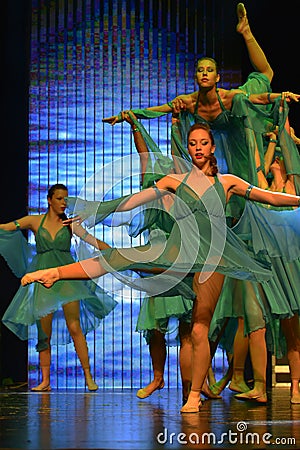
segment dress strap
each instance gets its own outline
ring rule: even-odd
[[[222,111],[226,111],[226,109],[223,103],[219,94],[218,88],[217,90],[216,88],[216,92],[219,103],[222,110]]]
[[[191,172],[192,171],[188,171],[183,179],[181,183],[183,184],[186,183],[187,180]]]
[[[197,96],[197,98],[194,111],[194,115],[197,115],[198,113],[198,109],[199,101],[200,91]]]
[[[47,215],[47,212],[42,219],[40,224],[39,228],[43,226],[45,220]]]

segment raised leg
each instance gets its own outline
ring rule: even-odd
[[[274,73],[267,59],[265,54],[260,46],[256,40],[250,28],[249,22],[247,17],[247,13],[245,7],[243,3],[238,3],[237,8],[238,23],[236,28],[238,33],[239,33],[243,36],[247,49],[251,63],[255,70],[267,76],[267,77],[271,83]]]

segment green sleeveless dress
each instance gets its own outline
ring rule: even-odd
[[[286,348],[285,340],[280,325],[280,319],[288,318],[300,313],[300,299],[299,295],[300,277],[300,209],[275,208],[255,202],[247,202],[241,218],[233,229],[248,245],[254,255],[262,255],[271,263],[272,277],[267,281],[263,281],[259,284],[253,283],[238,282],[229,278],[225,280],[219,303],[216,308],[210,329],[210,337],[214,340],[225,318],[230,318],[244,317],[244,331],[245,335],[265,326],[267,330],[266,338],[269,351],[280,358],[285,354]],[[228,342],[223,342],[224,347],[229,350],[232,340],[228,331],[226,338]]]
[[[28,340],[28,326],[36,325],[38,319],[50,313],[56,313],[53,322],[53,344],[70,343],[70,337],[61,308],[65,304],[75,300],[80,300],[80,315],[81,325],[84,335],[98,327],[101,319],[108,315],[118,303],[101,288],[91,281],[68,280],[57,282],[51,289],[47,289],[42,284],[36,283],[19,288],[2,318],[2,322],[15,334],[22,340]],[[71,246],[71,234],[68,228],[63,226],[58,231],[54,239],[43,225],[46,215],[45,215],[35,236],[36,244],[36,253],[31,262],[26,264],[24,255],[28,256],[27,242],[20,231],[10,232],[0,230],[0,254],[3,254],[10,268],[21,277],[24,273],[46,268],[74,263],[70,250]],[[14,254],[20,254],[20,262],[15,262]]]
[[[198,114],[198,102],[192,114],[183,110],[180,114],[180,138],[178,138],[177,133],[173,133],[174,127],[172,127],[172,140],[173,154],[187,161],[191,161],[187,151],[186,139],[189,128],[194,123],[207,123],[212,130],[216,146],[215,156],[217,157],[218,165],[221,173],[232,173],[255,185],[258,184],[255,159],[255,149],[258,149],[262,166],[264,160],[265,144],[263,135],[275,126],[279,127],[278,139],[288,174],[294,174],[295,184],[297,195],[300,195],[300,159],[297,147],[284,127],[289,111],[289,106],[285,100],[282,110],[280,110],[280,98],[276,99],[272,104],[264,105],[253,104],[248,98],[250,94],[255,94],[271,92],[270,82],[266,76],[258,72],[251,72],[245,83],[239,87],[241,94],[234,96],[231,110],[226,110],[219,95],[218,95],[221,112],[214,121],[208,121]],[[149,150],[153,153],[152,170],[149,166],[148,175],[144,178],[150,182],[157,177],[153,172],[168,174],[172,162],[163,155],[139,121],[134,120],[136,126],[142,133]],[[233,196],[227,206],[226,213],[228,217],[240,218],[245,203],[242,198]],[[144,109],[134,109],[133,111],[138,118],[145,119],[153,119],[166,114]]]
[[[122,271],[133,270],[142,272],[151,269],[162,269],[167,272],[161,274],[148,275],[132,281],[133,286],[151,295],[159,295],[175,287],[180,294],[190,296],[195,294],[185,281],[186,275],[197,272],[202,272],[204,277],[215,271],[234,278],[258,281],[269,279],[271,275],[269,265],[262,257],[254,258],[249,252],[246,245],[226,224],[226,219],[224,211],[225,203],[225,193],[222,185],[216,175],[213,184],[208,187],[200,199],[196,193],[185,183],[188,179],[190,172],[188,172],[176,192],[173,210],[174,224],[168,237],[164,239],[160,236],[150,236],[148,244],[129,248],[114,248],[106,249],[99,258],[108,272],[115,272],[122,280]],[[95,212],[96,202],[91,202],[80,199],[71,203],[79,205],[79,211],[75,208],[74,212],[85,217],[87,212],[95,211],[93,222],[98,223],[108,218],[128,196],[110,201],[99,203]],[[151,209],[145,211],[143,229],[149,229],[156,219],[154,202],[151,202]],[[131,286],[131,280],[124,278],[124,282]]]
[[[178,321],[189,323],[191,322],[193,303],[193,296],[188,298],[178,294],[177,296],[175,291],[173,296],[169,296],[159,295],[150,297],[146,295],[143,299],[137,320],[136,331],[142,333],[148,345],[151,338],[151,334],[153,330],[157,330],[166,335],[166,341],[167,345],[178,345],[179,341],[178,336]],[[163,230],[168,238],[174,224],[172,216],[172,206],[169,214],[163,204],[161,199],[161,210],[157,211],[156,220],[154,225],[150,227],[149,232],[158,229]],[[190,279],[190,284],[192,287],[192,279]]]

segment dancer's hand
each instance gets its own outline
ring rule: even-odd
[[[111,124],[112,126],[123,121],[125,119],[119,119],[118,115],[115,115],[107,118],[103,118],[102,121],[102,122]]]
[[[180,113],[182,111],[186,110],[186,105],[182,98],[176,97],[172,102],[172,114],[173,116]]]
[[[73,224],[74,223],[78,224],[79,225],[85,220],[82,216],[78,215],[74,215],[76,216],[71,216],[67,219],[63,220],[63,222],[62,222],[64,226],[68,226]]]
[[[25,286],[34,282],[35,281],[30,275],[30,273],[27,273],[29,274],[25,274],[22,278],[21,281],[21,285],[24,286]]]
[[[300,96],[299,94],[296,94],[289,91],[285,91],[287,92],[282,92],[282,94],[281,98],[283,99],[283,98],[288,102],[292,101],[299,102]]]
[[[277,127],[273,130],[265,133],[264,136],[270,139],[277,140],[278,138],[278,127]]]
[[[137,120],[137,118],[134,113],[130,110],[125,110],[120,113],[121,115],[122,121],[126,121],[127,122],[132,126],[136,125],[135,124],[133,120],[133,119]]]
[[[22,277],[21,282],[22,286],[25,286],[34,282],[37,282],[44,285],[44,287],[49,288],[57,281],[59,280],[59,272],[57,268],[52,268],[48,269],[40,270],[26,274]]]

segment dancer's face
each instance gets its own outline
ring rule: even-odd
[[[219,81],[220,77],[218,73],[217,72],[216,66],[213,62],[209,60],[204,59],[200,61],[199,61],[197,66],[196,73],[196,80],[199,87],[211,87],[213,86]]]
[[[213,145],[209,134],[207,130],[201,129],[196,129],[191,131],[189,136],[188,143],[188,150],[193,162],[197,167],[201,168],[208,163],[207,157],[214,153],[215,149],[215,145]]]
[[[59,215],[63,214],[66,208],[66,202],[65,197],[67,197],[69,192],[63,189],[57,189],[51,198],[48,198],[48,203],[50,208],[51,207],[55,213]]]

